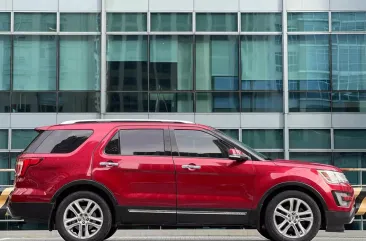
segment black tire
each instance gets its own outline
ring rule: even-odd
[[[81,241],[79,240],[88,241],[99,241],[104,240],[109,233],[112,227],[112,215],[109,207],[105,201],[98,195],[92,192],[86,191],[81,191],[73,193],[65,198],[64,199],[57,208],[55,220],[56,228],[62,238],[66,241]],[[101,210],[103,214],[103,222],[102,226],[98,232],[93,236],[89,238],[85,239],[80,239],[71,235],[64,226],[63,221],[63,216],[69,204],[78,199],[89,199],[93,201],[99,205]]]
[[[117,226],[113,227],[112,227],[108,234],[105,238],[105,239],[109,239],[111,237],[117,232],[118,228]]]
[[[302,192],[296,191],[285,191],[275,196],[269,203],[266,209],[265,218],[265,226],[268,233],[272,240],[277,241],[309,241],[313,239],[317,234],[320,228],[321,224],[321,213],[319,208],[316,202],[308,195]],[[307,204],[310,208],[313,214],[313,225],[309,230],[307,234],[301,237],[287,237],[279,232],[276,227],[276,225],[273,216],[277,205],[289,198],[295,198],[299,199]],[[290,231],[295,231],[292,227]]]
[[[265,238],[269,240],[271,240],[271,239],[268,232],[263,224],[260,228],[257,228],[257,231]]]

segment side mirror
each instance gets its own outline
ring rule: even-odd
[[[239,150],[235,149],[229,149],[228,155],[229,153],[229,159],[239,161],[245,161],[250,159],[251,158]]]

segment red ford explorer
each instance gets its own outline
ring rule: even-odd
[[[183,121],[154,120],[82,120],[65,122],[58,125],[36,128],[39,134],[17,159],[15,187],[9,198],[8,212],[14,217],[22,218],[26,221],[48,222],[49,230],[57,229],[64,240],[73,241],[79,240],[97,241],[109,238],[120,228],[136,225],[171,227],[228,227],[255,228],[266,238],[277,241],[305,241],[312,240],[321,228],[329,232],[343,232],[345,224],[352,222],[355,214],[355,201],[353,189],[340,169],[333,166],[286,160],[273,160],[234,139],[211,127]]]

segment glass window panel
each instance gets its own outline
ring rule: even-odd
[[[9,169],[9,153],[0,153],[0,169]],[[9,185],[9,181],[10,172],[0,172],[0,186],[3,185]],[[0,217],[1,220],[3,218],[1,217]]]
[[[171,31],[178,32],[192,31],[192,14],[190,13],[151,13],[151,31],[163,32],[167,32]]]
[[[283,110],[283,93],[281,92],[242,92],[241,96],[241,100],[242,104],[241,106],[242,112],[282,112]]]
[[[339,130],[341,129],[338,129],[334,130],[334,148],[337,149],[366,149],[366,130],[358,129],[351,129],[345,130],[347,129]]]
[[[0,149],[8,149],[8,130],[0,130]]]
[[[13,70],[14,74],[13,87],[14,90],[55,90],[56,88],[56,36],[14,36],[14,57]]]
[[[239,140],[239,130],[237,129],[217,129],[229,136],[235,139]]]
[[[100,90],[100,36],[60,36],[60,63],[59,86],[60,90]]]
[[[100,92],[61,92],[60,94],[59,92],[58,105],[58,111],[61,112],[100,112]]]
[[[238,31],[238,22],[237,17],[238,17],[236,13],[196,13],[196,31],[205,32],[234,32]]]
[[[11,51],[11,37],[9,36],[4,36],[0,35],[0,90],[9,90],[10,88],[10,81],[11,61],[11,57],[10,59]],[[1,23],[1,18],[0,20],[0,25]]]
[[[193,90],[193,36],[151,36],[150,41],[150,84],[150,90]]]
[[[331,16],[332,18],[332,31],[366,31],[366,13],[364,12],[332,12]]]
[[[65,32],[99,32],[101,31],[100,20],[100,13],[60,13],[60,31]]]
[[[288,60],[289,82],[289,90],[330,90],[329,43],[329,35],[296,35],[292,36],[288,36]]]
[[[336,92],[332,94],[332,111],[335,112],[362,112],[362,113],[366,112],[366,93],[364,92],[358,92],[352,91],[354,92]]]
[[[332,35],[332,78],[333,84],[332,86],[334,90],[366,90],[366,53],[366,35],[345,35]]]
[[[289,157],[290,157],[291,160],[296,160],[300,161],[317,163],[326,164],[332,164],[332,153],[320,153],[302,152],[291,152]]]
[[[242,88],[244,90],[282,90],[283,86],[282,49],[282,36],[241,36],[241,62],[242,72],[241,76]]]
[[[142,32],[147,31],[147,14],[145,13],[107,13],[107,31],[110,32]]]
[[[282,30],[282,14],[280,13],[242,13],[241,16],[241,31],[244,32],[281,32]]]
[[[108,36],[107,49],[107,90],[143,91],[148,89],[148,55],[147,36]]]
[[[148,112],[148,94],[143,92],[135,93],[124,93],[111,92],[107,93],[107,112]]]
[[[261,153],[274,160],[277,159],[284,159],[284,153],[282,152],[261,152]]]
[[[196,112],[206,113],[209,112],[239,112],[239,94],[235,92],[215,92],[213,93],[197,93],[196,96]]]
[[[52,92],[13,92],[12,95],[12,99],[11,112],[56,112],[56,93]]]
[[[238,57],[238,40],[237,36],[196,36],[196,90],[239,90],[239,85],[238,78],[239,74]]]
[[[288,31],[291,32],[315,31],[328,31],[329,29],[329,22],[328,13],[326,12],[316,12],[298,13],[293,12],[287,14],[288,26]]]
[[[11,14],[8,12],[0,12],[0,31],[10,31],[11,28],[10,25]]]
[[[341,168],[365,168],[366,166],[366,153],[333,153],[334,163],[335,166]],[[345,174],[349,181],[352,185],[360,185],[361,183],[361,172],[359,171],[344,171]]]
[[[242,130],[242,141],[245,145],[246,144],[255,149],[282,149],[283,147],[283,130],[280,129],[276,130],[258,129],[256,130]]]
[[[10,112],[10,93],[8,92],[0,92],[0,113],[3,113]]]
[[[330,112],[331,107],[331,94],[328,92],[289,92],[289,108],[290,112]]]
[[[15,169],[15,168],[17,157],[20,153],[10,153],[10,167],[11,169]],[[15,173],[14,171],[10,173],[10,183],[13,184],[15,179]]]
[[[193,93],[151,93],[150,96],[149,106],[150,112],[193,112]]]
[[[19,149],[20,150],[25,149],[33,140],[38,134],[35,130],[31,129],[14,129],[13,128],[12,133],[11,149],[15,150]]]
[[[289,130],[289,143],[290,149],[330,149],[331,147],[331,141],[330,130],[312,129],[306,129],[302,130],[292,129],[293,130]]]
[[[14,13],[14,31],[17,32],[56,32],[57,28],[56,17],[56,13]]]

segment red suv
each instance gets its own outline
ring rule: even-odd
[[[187,227],[227,227],[256,228],[264,237],[277,241],[303,241],[312,240],[321,228],[331,232],[343,232],[345,224],[352,222],[355,214],[355,204],[354,191],[341,170],[333,166],[297,161],[273,160],[234,139],[211,127],[183,121],[153,120],[83,120],[65,122],[61,124],[35,129],[40,133],[17,159],[15,187],[9,198],[8,210],[11,216],[25,219],[27,221],[47,222],[50,230],[57,229],[64,240],[74,241],[79,240],[94,241],[107,239],[113,235],[118,228],[137,226]]]

